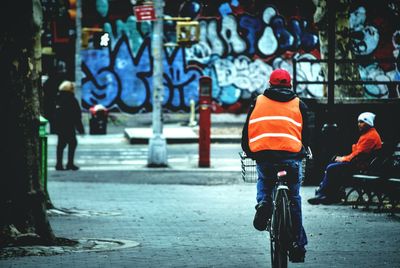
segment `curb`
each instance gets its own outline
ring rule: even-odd
[[[223,170],[211,168],[174,169],[162,168],[144,168],[139,170],[105,171],[91,171],[79,170],[79,174],[71,176],[72,171],[70,172],[64,172],[50,171],[51,181],[72,182],[105,183],[110,182],[110,178],[114,178],[112,182],[122,184],[175,184],[198,185],[219,185],[243,183],[241,171]]]
[[[210,142],[213,143],[240,143],[242,138],[238,137],[223,137],[219,136],[215,137],[211,136],[210,138]],[[168,144],[178,144],[193,143],[197,143],[199,142],[199,138],[180,138],[177,137],[173,138],[166,138],[167,145]],[[148,144],[149,137],[131,137],[130,136],[125,134],[125,138],[128,140],[130,144]]]
[[[130,240],[121,240],[105,238],[81,238],[77,240],[77,245],[61,246],[43,246],[39,245],[25,246],[5,247],[2,251],[0,256],[4,259],[26,256],[51,256],[70,253],[96,252],[100,252],[118,250],[137,247],[141,244],[137,242]]]
[[[163,134],[166,140],[167,144],[174,144],[195,143],[199,143],[199,136],[192,131],[185,128],[177,128],[172,132],[167,132]],[[124,137],[128,140],[130,144],[148,144],[149,139],[151,138],[152,134],[149,129],[145,129],[146,131],[137,128],[135,129],[124,129]],[[210,135],[210,143],[241,143],[241,136],[235,135]]]

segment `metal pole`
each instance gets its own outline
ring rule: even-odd
[[[294,57],[293,62],[293,90],[296,94],[297,92],[297,61]]]
[[[326,117],[326,122],[322,128],[322,136],[320,150],[319,161],[317,161],[323,165],[320,166],[321,172],[330,161],[333,155],[337,154],[339,146],[338,141],[340,136],[338,131],[338,127],[334,119],[334,100],[335,78],[335,49],[336,35],[335,31],[336,23],[335,21],[336,17],[336,9],[334,0],[327,0],[328,28],[328,96],[328,100]]]
[[[155,0],[154,3],[156,18],[154,25],[152,38],[153,70],[153,103],[152,122],[153,134],[149,141],[148,166],[153,167],[163,167],[167,166],[167,159],[166,140],[163,134],[162,124],[161,120],[162,116],[163,83],[163,67],[162,63],[163,43],[163,12],[164,0]]]
[[[75,93],[78,100],[81,101],[81,53],[80,55],[81,49],[82,27],[81,23],[82,15],[81,0],[76,0],[76,16],[75,21],[76,25],[75,34]]]
[[[335,49],[336,35],[335,31],[336,23],[336,10],[334,0],[327,0],[328,18],[328,117],[331,124],[333,118],[332,118],[334,102],[334,98],[335,82],[334,84],[335,76]]]

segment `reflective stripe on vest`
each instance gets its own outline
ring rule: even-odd
[[[272,100],[260,94],[257,99],[255,107],[250,117],[248,127],[249,147],[252,152],[256,152],[266,150],[279,150],[293,152],[300,152],[302,145],[301,139],[302,125],[302,117],[299,106],[300,101],[297,97],[288,102],[280,102]]]

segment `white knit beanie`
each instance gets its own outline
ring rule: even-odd
[[[361,121],[366,123],[372,127],[374,126],[374,120],[376,115],[374,113],[368,112],[363,112],[365,113],[361,113],[358,118],[358,121]]]
[[[75,89],[75,83],[67,80],[66,80],[62,82],[59,87],[59,91],[66,91],[74,93]]]

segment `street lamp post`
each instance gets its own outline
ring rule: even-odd
[[[335,64],[336,52],[335,54],[336,46],[336,27],[335,23],[336,17],[336,8],[335,3],[331,0],[327,0],[328,16],[328,90],[327,113],[327,122],[323,127],[325,131],[336,134],[337,129],[337,125],[334,121],[334,117],[335,89]]]
[[[321,162],[322,164],[321,169],[329,162],[333,155],[337,154],[339,143],[338,145],[339,130],[334,118],[335,112],[335,62],[336,52],[335,54],[336,46],[336,3],[332,0],[328,0],[327,3],[328,27],[328,96],[326,112],[326,123],[323,125],[322,130]]]
[[[336,55],[335,51],[336,47],[336,4],[331,0],[327,0],[328,18],[328,101],[327,105],[328,115],[328,123],[333,124],[333,113],[335,98],[335,93],[334,95],[335,87],[335,61]]]
[[[82,33],[82,26],[81,22],[82,18],[82,8],[81,4],[82,4],[81,0],[77,0],[76,3],[76,16],[75,20],[76,24],[75,35],[75,90],[77,98],[80,102],[81,98],[81,77],[82,79],[81,70],[81,51],[82,37],[81,39]]]
[[[154,0],[154,4],[156,17],[154,24],[152,39],[153,69],[153,100],[152,123],[152,130],[153,128],[152,136],[149,140],[148,161],[148,166],[153,167],[163,167],[167,166],[167,159],[166,140],[163,134],[163,128],[161,120],[162,114],[163,86],[163,66],[162,62],[163,44],[163,10],[164,0]]]

